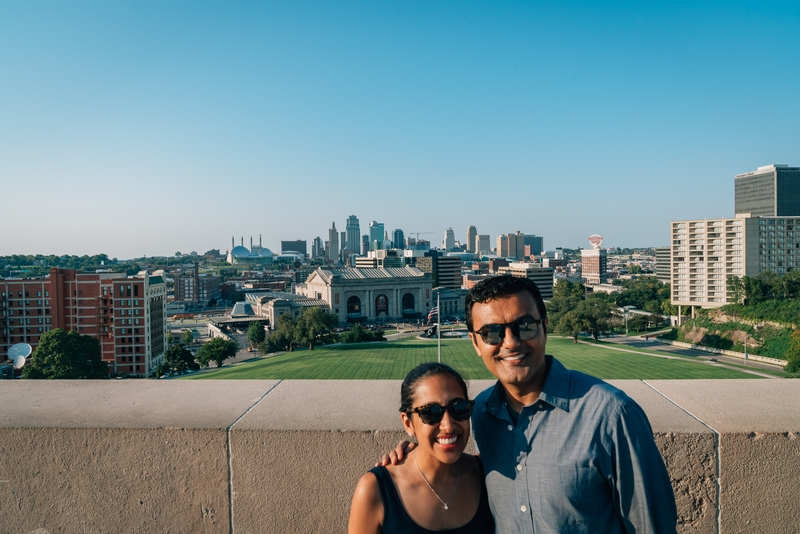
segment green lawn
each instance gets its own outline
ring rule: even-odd
[[[426,341],[406,339],[398,341],[323,347],[311,351],[301,350],[218,370],[189,376],[184,379],[401,379],[419,363],[437,360],[437,345],[435,340]],[[658,356],[651,356],[602,348],[587,344],[574,344],[571,339],[550,337],[547,343],[548,353],[553,354],[567,367],[605,379],[703,379],[758,378],[754,375],[685,359],[669,359],[653,351],[645,351]],[[442,361],[454,367],[467,379],[493,379],[467,339],[457,340],[442,340]],[[639,350],[622,347],[625,351]]]

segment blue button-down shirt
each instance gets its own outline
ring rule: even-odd
[[[554,358],[548,355],[549,371],[541,394],[535,403],[522,409],[515,424],[505,400],[505,392],[500,382],[477,395],[473,421],[474,434],[486,474],[486,484],[497,533],[555,534],[574,533],[675,533],[677,514],[673,491],[663,460],[654,442],[651,427],[642,409],[624,393],[599,379],[567,369]]]

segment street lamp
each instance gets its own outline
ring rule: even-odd
[[[436,292],[437,296],[437,345],[438,363],[441,363],[441,317],[440,296],[440,292],[446,288],[442,286],[438,286],[440,287],[433,288],[432,291]]]

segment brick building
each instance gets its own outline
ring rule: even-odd
[[[166,345],[166,285],[163,278],[143,272],[133,278],[121,273],[85,273],[51,267],[49,277],[37,279],[0,279],[0,360],[6,359],[9,348],[17,343],[28,343],[35,349],[41,336],[54,327],[96,337],[101,344],[102,358],[109,364],[109,371],[148,377],[162,361]]]

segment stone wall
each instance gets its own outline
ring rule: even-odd
[[[191,532],[222,533],[345,532],[350,499],[358,478],[403,437],[398,414],[399,381],[4,381],[0,386],[0,533]],[[800,380],[755,380],[612,381],[645,408],[674,484],[680,519],[679,533],[746,532],[779,533],[800,531],[800,517],[794,510],[797,482],[800,478]],[[471,382],[472,396],[492,382]]]

